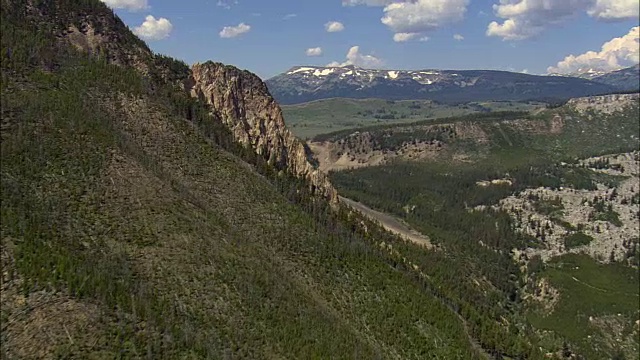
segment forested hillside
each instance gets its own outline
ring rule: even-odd
[[[477,255],[455,249],[430,252],[397,239],[352,211],[312,195],[306,182],[269,165],[251,149],[236,143],[230,132],[205,106],[174,83],[189,71],[182,62],[153,54],[99,0],[56,1],[2,0],[2,75],[1,220],[2,260],[1,355],[8,359],[47,358],[413,358],[468,359],[488,357],[539,358],[542,351],[557,351],[556,343],[540,349],[536,336],[518,312],[518,267],[501,257],[489,268],[478,265],[480,259],[494,260],[491,250]],[[66,36],[72,27],[113,39],[89,52],[77,50]]]
[[[331,172],[331,178],[341,195],[403,219],[430,239],[442,252],[430,253],[428,263],[442,263],[450,259],[432,259],[445,253],[451,256],[447,271],[468,275],[459,277],[460,298],[464,299],[480,283],[477,274],[514,302],[495,297],[484,310],[510,308],[536,327],[542,343],[564,347],[564,358],[575,356],[590,359],[633,359],[639,354],[637,243],[637,222],[640,214],[634,204],[640,184],[637,177],[637,152],[639,148],[638,93],[571,100],[569,104],[533,115],[524,113],[497,113],[399,125],[378,126],[317,136],[315,141],[330,144],[347,156],[366,158],[367,151],[384,153],[388,160],[378,165],[363,163],[363,168]],[[410,147],[432,152],[431,156],[408,156]],[[588,255],[606,247],[606,255],[593,258]],[[602,154],[614,154],[604,157],[586,158]],[[420,257],[426,254],[416,253],[407,256]],[[450,285],[451,278],[442,282]]]

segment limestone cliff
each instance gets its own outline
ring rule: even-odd
[[[637,93],[632,93],[630,94],[615,94],[596,96],[577,98],[572,99],[567,102],[568,106],[573,108],[580,113],[584,113],[590,110],[607,114],[611,114],[615,112],[623,110],[628,107],[634,106],[638,106],[640,99],[640,95]]]
[[[304,143],[295,137],[286,127],[280,107],[271,96],[266,86],[259,77],[247,71],[242,71],[234,67],[212,62],[193,65],[191,75],[185,84],[186,90],[196,97],[210,106],[213,113],[219,117],[231,130],[237,140],[244,144],[248,144],[269,163],[280,169],[309,180],[317,193],[333,201],[337,201],[337,194],[325,174],[311,164],[309,151],[305,148]]]

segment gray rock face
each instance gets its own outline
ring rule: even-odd
[[[575,98],[568,101],[567,105],[572,107],[577,111],[581,113],[591,110],[607,114],[611,114],[615,112],[623,110],[628,107],[633,106],[638,106],[640,99],[640,93],[633,93],[631,94],[614,94],[579,98]]]
[[[213,113],[219,117],[230,129],[239,142],[249,145],[270,164],[308,180],[318,193],[333,201],[337,201],[337,193],[324,173],[314,167],[310,161],[309,154],[302,141],[298,139],[286,128],[280,107],[272,97],[263,81],[252,73],[218,63],[208,62],[203,64],[195,64],[192,68],[192,74],[186,86],[191,95],[198,98],[210,106]]]

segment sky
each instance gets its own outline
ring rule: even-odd
[[[367,68],[402,69],[489,69],[515,71],[534,74],[569,73],[588,68],[610,71],[637,64],[639,60],[639,0],[181,0],[102,0],[140,37],[147,42],[153,51],[180,59],[189,64],[211,60],[221,62],[254,72],[264,80],[296,66],[335,66],[354,65]]]

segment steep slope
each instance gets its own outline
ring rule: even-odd
[[[598,76],[592,79],[597,82],[602,83],[613,86],[620,90],[625,91],[637,91],[640,87],[640,64],[637,65]]]
[[[46,2],[37,6],[31,1],[5,0],[16,9],[15,16],[10,21],[27,21],[36,22],[44,18],[50,19],[52,40],[60,46],[56,48],[43,48],[37,57],[46,68],[55,69],[57,61],[69,47],[100,58],[110,64],[134,68],[142,75],[152,80],[151,88],[160,83],[175,84],[210,106],[212,114],[231,129],[236,141],[248,146],[265,159],[269,165],[307,180],[315,191],[333,201],[337,201],[336,193],[324,174],[317,170],[310,161],[310,153],[301,142],[294,137],[285,126],[281,111],[260,79],[249,71],[242,71],[234,67],[210,62],[202,65],[195,65],[192,70],[183,63],[151,52],[145,43],[133,35],[119,18],[114,17],[111,10],[93,1],[80,1]],[[18,64],[30,62],[29,57],[35,58],[29,49],[38,47],[43,44],[33,44],[24,47],[7,46],[7,61]]]
[[[615,91],[614,87],[577,78],[550,76],[539,76],[501,71],[477,70],[418,70],[414,71],[396,70],[380,70],[364,69],[352,66],[344,67],[295,67],[266,81],[270,91],[278,102],[285,104],[292,104],[334,97],[359,98],[377,98],[395,100],[408,100],[427,99],[445,102],[456,102],[516,100],[539,100],[560,99],[604,93]]]
[[[280,175],[261,158],[233,141],[234,137],[214,112],[168,81],[186,78],[183,64],[154,56],[116,65],[110,56],[88,56],[56,44],[54,27],[69,28],[67,14],[84,12],[75,20],[86,21],[97,11],[109,25],[119,22],[99,1],[70,1],[48,2],[2,1],[2,126],[0,190],[2,196],[0,230],[2,262],[0,350],[6,359],[43,358],[420,358],[479,359],[456,311],[421,275],[418,267],[405,262],[397,249],[413,254],[419,251],[345,209],[330,211],[327,203],[310,196],[298,179]],[[491,321],[482,341],[502,353],[538,354],[528,341]],[[245,114],[260,110],[234,106]],[[251,123],[252,115],[235,118]],[[115,46],[109,49],[116,57],[121,49]],[[135,64],[149,64],[147,72]],[[130,37],[129,31],[117,36]]]
[[[209,62],[202,64],[195,64],[191,70],[191,76],[185,84],[187,89],[192,95],[210,106],[216,116],[220,118],[231,130],[236,140],[250,146],[270,164],[282,169],[287,169],[295,175],[307,179],[323,195],[333,201],[337,201],[337,194],[323,173],[313,167],[310,161],[310,153],[303,143],[299,140],[286,128],[280,107],[271,96],[264,83],[254,74],[218,63]]]

